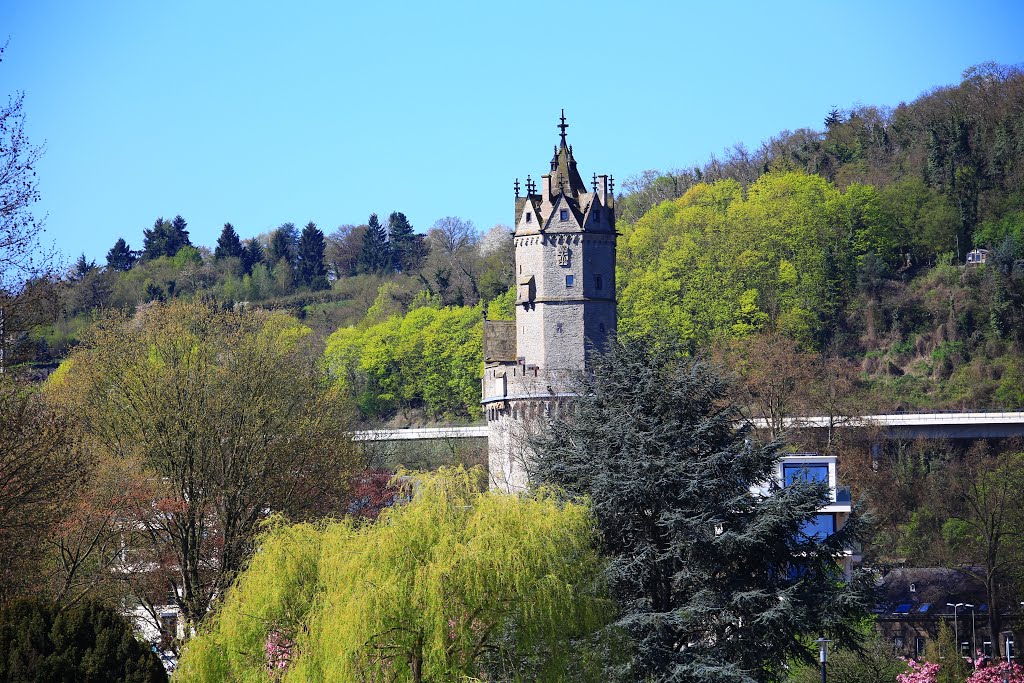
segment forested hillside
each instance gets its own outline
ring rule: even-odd
[[[959,86],[939,88],[894,109],[866,106],[828,113],[822,131],[782,132],[753,153],[740,146],[694,170],[646,174],[630,183],[622,203],[620,330],[627,335],[649,333],[687,339],[694,348],[729,344],[765,332],[779,332],[797,341],[805,350],[848,361],[857,371],[867,398],[884,408],[1021,408],[1021,344],[1024,326],[1024,77],[1019,69],[988,64],[967,69]],[[991,250],[986,267],[965,266],[966,254],[975,246]]]
[[[812,376],[843,388],[841,410],[920,408],[1024,408],[1024,75],[1016,68],[987,64],[966,70],[961,84],[936,89],[895,108],[864,106],[825,113],[822,130],[784,131],[752,151],[740,146],[691,169],[646,173],[629,181],[619,200],[619,334],[685,342],[691,353],[706,353],[724,362],[742,377],[745,402],[756,412],[764,393],[757,380],[783,353],[794,378]],[[101,264],[81,258],[65,276],[33,282],[23,297],[33,303],[7,318],[15,361],[24,369],[52,367],[68,352],[98,309],[136,307],[154,299],[208,297],[228,305],[290,310],[323,338],[325,364],[335,383],[369,421],[421,422],[477,419],[483,306],[492,318],[511,316],[512,250],[508,227],[496,226],[481,236],[470,222],[448,216],[420,235],[397,210],[383,220],[373,215],[362,225],[345,225],[325,235],[316,225],[288,225],[245,239],[228,223],[213,249],[191,244],[185,218],[158,219],[146,230],[128,227]],[[801,390],[812,383],[792,381],[787,410],[822,410],[827,399]],[[965,265],[967,253],[975,247],[990,249],[986,265]]]

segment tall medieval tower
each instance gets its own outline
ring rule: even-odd
[[[548,173],[541,176],[540,191],[528,175],[525,196],[520,196],[520,184],[516,181],[514,248],[517,292],[515,321],[486,321],[484,335],[485,368],[482,383],[483,404],[488,423],[490,487],[508,491],[521,491],[529,485],[531,456],[528,444],[531,434],[543,428],[549,418],[562,409],[571,392],[573,376],[588,367],[588,356],[603,349],[616,327],[615,270],[616,243],[613,177],[594,174],[589,191],[577,168],[572,147],[567,144],[564,110],[560,122],[560,143],[555,148]]]

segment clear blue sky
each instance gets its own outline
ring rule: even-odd
[[[752,147],[782,129],[819,126],[831,106],[897,105],[935,86],[956,83],[963,68],[987,60],[1015,64],[1024,61],[1024,3],[1017,0],[862,2],[493,2],[76,2],[1,0],[0,37],[11,36],[0,74],[0,95],[24,89],[30,136],[48,147],[38,173],[49,235],[69,259],[81,252],[100,261],[118,236],[140,249],[142,231],[158,216],[187,218],[194,243],[212,245],[227,220],[246,238],[285,223],[315,221],[327,233],[340,224],[364,222],[370,212],[404,211],[418,230],[425,231],[439,217],[458,214],[484,229],[511,220],[513,179],[543,173],[557,136],[556,117],[564,106],[582,173],[609,172],[620,182],[647,169],[691,166],[739,141]]]

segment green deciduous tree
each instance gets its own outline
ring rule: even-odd
[[[348,423],[343,405],[325,385],[310,345],[310,331],[285,314],[249,310],[227,311],[209,303],[176,301],[145,308],[134,317],[114,312],[97,323],[70,357],[50,379],[46,390],[91,451],[124,462],[125,471],[137,471],[137,507],[128,529],[142,529],[143,546],[133,549],[137,560],[123,572],[142,604],[163,605],[170,589],[187,622],[201,622],[215,596],[222,593],[249,557],[257,525],[271,510],[299,518],[338,511],[355,458],[345,435]]]
[[[957,244],[957,234],[960,224],[955,208],[946,197],[916,177],[895,183],[879,192],[881,210],[891,226],[892,234],[897,242],[901,253],[910,254],[912,264],[933,261],[938,254],[956,251],[959,245],[962,257],[966,255],[969,244]]]
[[[367,226],[341,225],[326,238],[326,260],[330,271],[336,280],[347,277],[354,276],[358,272],[364,239]]]
[[[979,447],[974,449],[968,457],[949,465],[949,486],[946,492],[955,502],[948,512],[949,518],[943,526],[943,533],[953,559],[984,588],[987,604],[993,606],[987,613],[989,633],[998,634],[1002,628],[1002,607],[1007,601],[1004,595],[1012,592],[1010,585],[1014,579],[1020,580],[1019,568],[1024,557],[1024,517],[1020,504],[1020,492],[1024,486],[1024,453],[1013,452],[990,455]]]
[[[479,377],[482,371],[482,307],[436,307],[428,305],[416,309],[403,316],[386,314],[377,321],[362,327],[341,328],[328,338],[325,354],[327,365],[339,389],[354,397],[366,415],[383,415],[404,407],[422,407],[432,416],[464,417],[477,415],[479,411]]]
[[[850,648],[839,648],[829,652],[827,664],[827,680],[831,683],[894,683],[897,676],[907,670],[907,666],[894,649],[891,643],[886,640],[876,631],[868,636],[860,651]],[[821,677],[819,665],[804,665],[795,668],[790,679],[791,683],[820,683]],[[865,627],[873,632],[875,627],[873,623],[867,622]]]
[[[42,589],[40,567],[45,561],[45,539],[64,513],[84,468],[78,453],[70,447],[71,438],[64,421],[41,401],[38,392],[16,382],[8,375],[0,375],[0,603],[21,592]]]
[[[573,407],[555,418],[546,433],[537,438],[534,479],[591,499],[610,561],[607,574],[611,593],[620,606],[618,624],[632,636],[633,654],[629,680],[742,682],[779,681],[789,660],[809,656],[799,637],[827,635],[841,641],[855,639],[857,623],[872,605],[869,579],[857,573],[850,584],[842,581],[838,558],[860,533],[857,518],[824,540],[801,532],[827,500],[826,486],[801,484],[782,488],[774,483],[780,445],[758,445],[726,400],[727,386],[703,362],[682,360],[674,349],[651,350],[644,343],[614,344],[604,356],[595,359],[593,372],[579,376]]]
[[[177,675],[184,681],[238,680],[331,681],[341,683],[368,681],[540,681],[603,680],[583,640],[604,623],[608,605],[601,592],[601,561],[594,549],[596,528],[586,504],[559,501],[546,494],[519,497],[480,492],[481,472],[447,468],[431,475],[415,475],[405,480],[405,503],[384,509],[376,523],[336,522],[324,525],[278,526],[263,537],[260,551],[231,591],[212,626],[189,644]]]
[[[936,252],[928,247],[948,239],[942,236],[955,227],[942,197],[920,183],[901,183],[880,193],[870,186],[854,183],[843,192],[819,176],[796,172],[766,172],[745,190],[733,179],[693,186],[683,197],[657,205],[626,231],[621,257],[620,330],[625,339],[643,335],[665,340],[682,340],[692,347],[723,337],[741,338],[765,329],[784,333],[806,348],[819,348],[836,333],[838,316],[854,291],[858,265],[870,255],[896,267],[904,264],[906,252],[915,260],[929,258]]]

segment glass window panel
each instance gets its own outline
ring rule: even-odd
[[[835,532],[835,514],[817,514],[812,519],[805,522],[801,530],[805,537],[821,540]]]
[[[784,483],[787,487],[797,481],[820,482],[829,483],[828,465],[824,464],[784,464],[783,469],[784,479]]]

